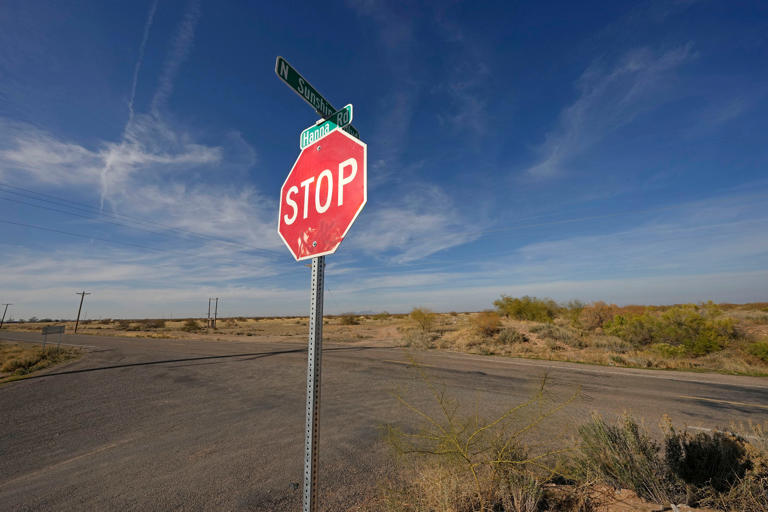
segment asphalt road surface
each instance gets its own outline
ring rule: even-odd
[[[0,385],[0,510],[300,510],[303,454],[306,346],[298,343],[253,341],[232,342],[118,338],[67,335],[64,343],[88,346],[83,358],[24,380]],[[579,389],[580,395],[556,417],[542,425],[536,435],[550,443],[563,443],[573,432],[573,427],[594,411],[611,415],[629,411],[653,430],[665,413],[677,424],[697,429],[723,428],[735,423],[768,421],[768,379],[679,372],[635,370],[429,351],[416,354],[420,367],[471,412],[489,415],[530,397],[546,373],[550,398],[562,402]],[[366,499],[391,467],[388,449],[379,437],[382,424],[414,425],[417,420],[393,397],[394,392],[428,410],[435,405],[404,348],[326,344],[323,356],[320,461],[321,510],[343,510]],[[39,340],[38,334],[3,332],[0,339]]]

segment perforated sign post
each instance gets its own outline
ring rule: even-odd
[[[298,93],[327,120],[331,119],[335,127],[326,134],[320,133],[307,145],[301,144],[302,150],[281,188],[278,227],[278,233],[296,260],[312,259],[312,274],[311,278],[305,435],[303,504],[303,512],[315,512],[317,508],[317,486],[323,311],[324,274],[325,256],[335,252],[367,201],[367,145],[359,140],[357,131],[351,124],[341,125],[351,121],[352,106],[337,111],[282,58],[277,57],[276,72],[281,79]],[[348,108],[349,120],[345,119],[343,113]]]

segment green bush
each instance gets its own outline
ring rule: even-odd
[[[686,351],[685,347],[681,346],[677,346],[666,343],[655,343],[650,346],[650,350],[654,353],[662,357],[668,358],[681,357],[685,355]]]
[[[748,350],[749,353],[761,359],[766,362],[768,362],[768,342],[763,341],[761,342],[756,342],[749,345]]]
[[[568,320],[571,325],[575,326],[579,326],[579,319],[583,310],[587,306],[579,300],[571,300],[562,308],[561,312]]]
[[[515,298],[504,295],[499,299],[493,302],[499,313],[505,316],[522,320],[526,320],[542,322],[551,322],[555,317],[560,309],[556,303],[550,299],[543,299],[527,296],[520,298]]]
[[[604,325],[605,332],[622,338],[637,346],[643,346],[662,343],[674,346],[682,346],[688,355],[702,355],[720,350],[731,340],[737,336],[733,320],[729,318],[716,318],[717,313],[708,307],[689,306],[673,306],[658,316],[649,311],[638,315],[617,315]]]

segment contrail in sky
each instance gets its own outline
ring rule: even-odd
[[[135,65],[132,81],[130,97],[128,105],[129,113],[129,117],[126,126],[131,122],[134,116],[134,104],[139,73],[142,65],[146,46],[159,0],[155,0],[152,4],[145,24],[137,61]]]
[[[159,118],[159,109],[167,100],[173,89],[173,83],[181,65],[186,58],[192,45],[196,28],[200,15],[200,0],[191,0],[180,24],[173,41],[160,76],[158,85],[150,105],[150,110],[155,119]],[[120,153],[130,149],[126,143],[126,139],[129,129],[133,124],[135,112],[134,107],[138,78],[142,64],[150,32],[159,0],[154,0],[150,8],[144,28],[137,61],[135,66],[131,84],[131,91],[128,105],[129,115],[120,142],[109,149],[104,155],[104,166],[101,172],[101,194],[100,201],[102,210],[105,198],[109,191],[109,175],[113,172],[113,168],[121,159]]]
[[[155,117],[159,117],[159,108],[166,102],[172,91],[174,80],[182,63],[186,58],[192,45],[198,20],[200,16],[200,4],[199,0],[192,0],[186,12],[177,32],[163,70],[159,80],[159,84],[151,103],[151,112]]]

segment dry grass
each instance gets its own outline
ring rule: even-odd
[[[435,313],[424,308],[416,308],[408,315],[383,313],[364,315],[346,314],[326,317],[324,321],[324,339],[329,342],[389,345],[399,343],[422,349],[443,349],[482,354],[577,362],[621,367],[710,371],[734,374],[768,375],[768,312],[763,304],[705,304],[697,306],[617,306],[600,302],[585,305],[574,301],[561,307],[548,300],[529,297],[517,300],[507,297],[498,302],[502,313],[487,311],[476,313]],[[79,333],[154,338],[187,338],[215,340],[260,339],[305,341],[307,334],[307,317],[232,317],[218,319],[218,329],[206,329],[204,319],[102,320],[81,324]],[[9,329],[39,332],[44,323],[9,324]],[[541,317],[543,321],[519,319],[514,316]],[[74,324],[67,321],[67,332],[72,332]]]
[[[530,399],[504,407],[485,420],[477,407],[471,414],[415,363],[421,393],[407,398],[400,392],[393,395],[412,419],[406,426],[385,425],[385,439],[393,450],[395,472],[386,476],[375,498],[360,510],[399,512],[586,512],[593,511],[614,512],[676,510],[724,511],[765,512],[768,508],[768,437],[763,424],[729,432],[691,432],[676,428],[664,417],[659,435],[652,435],[648,429],[628,415],[610,421],[597,415],[571,432],[561,432],[561,437],[544,434],[554,422],[562,426],[556,414],[570,415],[573,396],[559,401],[546,392],[546,379]],[[538,440],[543,434],[550,440],[542,445]],[[485,410],[498,408],[486,403]]]
[[[44,349],[39,345],[20,343],[9,344],[0,342],[0,381],[10,378],[20,377],[65,361],[78,357],[80,353],[77,349],[70,347],[63,347],[59,349],[53,344],[48,344]]]
[[[432,409],[420,406],[398,393],[394,396],[419,424],[413,429],[404,429],[391,425],[385,426],[386,438],[397,457],[400,473],[386,483],[381,509],[396,511],[508,511],[535,512],[556,498],[545,494],[545,482],[553,476],[558,454],[569,449],[547,449],[530,442],[531,436],[573,401],[579,392],[559,402],[552,399],[546,389],[546,379],[529,400],[508,406],[500,413],[486,419],[477,412],[470,414],[464,413],[458,403],[447,395],[445,386],[436,383],[417,366],[424,389],[432,399]]]

